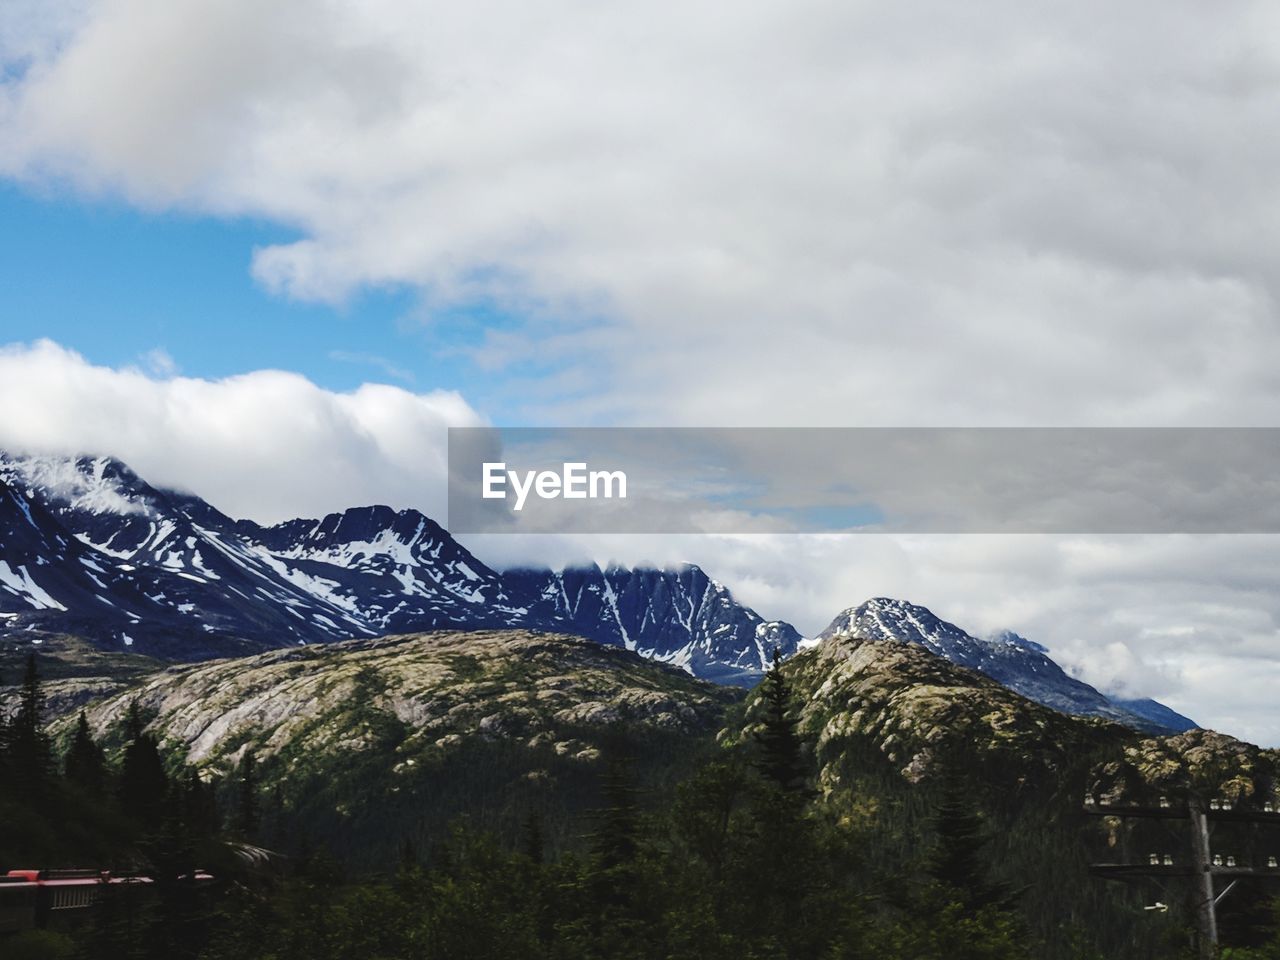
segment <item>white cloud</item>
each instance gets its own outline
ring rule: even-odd
[[[1280,349],[1276,267],[1279,142],[1271,122],[1280,103],[1280,17],[1269,3],[1210,7],[1187,0],[1047,7],[992,0],[977,4],[829,4],[819,0],[621,5],[503,0],[449,4],[98,0],[52,43],[21,43],[33,65],[5,86],[0,169],[33,181],[64,177],[88,190],[119,191],[139,204],[268,217],[298,229],[299,241],[258,250],[254,269],[267,286],[298,298],[341,298],[358,285],[402,283],[422,289],[429,304],[473,296],[496,298],[529,318],[523,327],[492,332],[476,360],[516,378],[529,356],[559,368],[561,378],[528,385],[549,419],[697,423],[1271,423],[1279,412],[1271,357]]]
[[[271,521],[325,513],[374,502],[422,509],[441,517],[444,507],[447,426],[481,426],[482,420],[459,394],[441,391],[417,394],[392,386],[367,384],[350,393],[330,393],[297,374],[266,370],[215,381],[94,366],[75,354],[49,341],[0,347],[0,449],[62,454],[105,453],[121,458],[152,483],[194,491],[231,516]]]

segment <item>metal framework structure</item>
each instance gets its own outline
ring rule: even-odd
[[[1280,805],[1269,801],[1260,809],[1236,806],[1223,799],[1189,798],[1184,805],[1177,805],[1162,797],[1158,806],[1149,806],[1099,803],[1094,797],[1086,797],[1084,810],[1089,815],[1127,819],[1181,821],[1187,824],[1190,842],[1190,860],[1180,864],[1170,855],[1151,854],[1148,863],[1097,863],[1090,866],[1090,873],[1105,879],[1123,881],[1151,878],[1159,880],[1190,880],[1192,884],[1200,956],[1208,960],[1216,956],[1218,940],[1217,906],[1234,888],[1241,879],[1252,878],[1280,883],[1280,863],[1275,855],[1250,854],[1250,863],[1237,863],[1236,857],[1213,853],[1211,843],[1213,826],[1219,823],[1251,824],[1280,828]],[[1216,881],[1225,883],[1219,891]]]

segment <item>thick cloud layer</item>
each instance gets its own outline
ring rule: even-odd
[[[481,419],[458,394],[443,392],[415,394],[396,387],[368,384],[343,395],[323,390],[300,375],[278,371],[260,371],[215,381],[93,366],[76,354],[46,340],[31,346],[11,345],[0,350],[0,449],[39,453],[108,454],[124,460],[150,482],[196,492],[233,517],[272,521],[324,513],[372,503],[419,508],[442,516],[445,504],[447,426],[479,426]]]
[[[429,303],[488,297],[527,321],[491,334],[476,356],[486,369],[521,376],[531,355],[559,376],[530,384],[552,419],[715,424],[1273,423],[1277,413],[1277,199],[1280,13],[1269,3],[1210,6],[1185,0],[1046,6],[995,0],[975,4],[782,2],[602,4],[489,0],[466,4],[99,0],[36,18],[15,3],[0,119],[0,170],[37,181],[61,176],[88,190],[118,191],[142,205],[264,216],[297,227],[299,241],[258,251],[255,270],[268,287],[299,298],[337,299],[364,283],[401,283],[422,289]]]

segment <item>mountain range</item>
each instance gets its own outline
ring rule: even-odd
[[[1038,644],[1011,633],[983,640],[907,602],[879,597],[840,613],[816,639],[807,642],[791,624],[767,619],[734,599],[728,589],[691,563],[668,569],[589,566],[498,571],[481,562],[436,522],[417,511],[371,506],[268,526],[228,517],[195,495],[154,487],[113,457],[0,456],[0,635],[35,640],[47,635],[75,635],[107,650],[134,652],[169,660],[196,661],[293,646],[431,630],[512,628],[572,634],[682,668],[703,679],[749,687],[763,675],[775,650],[785,658],[814,643],[845,635],[917,645],[962,667],[983,673],[1024,697],[1063,712],[1103,717],[1143,731],[1172,732],[1194,728],[1194,722],[1154,701],[1115,700],[1063,671]]]

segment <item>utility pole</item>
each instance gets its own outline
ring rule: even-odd
[[[1238,864],[1236,857],[1212,854],[1211,826],[1222,821],[1280,828],[1280,804],[1268,800],[1258,810],[1234,805],[1225,799],[1215,798],[1207,803],[1202,796],[1191,796],[1183,807],[1162,796],[1158,806],[1101,803],[1087,795],[1084,810],[1089,815],[1126,819],[1153,819],[1186,823],[1190,836],[1190,862],[1181,864],[1172,854],[1150,854],[1148,863],[1099,863],[1090,865],[1090,872],[1105,879],[1128,881],[1141,878],[1191,880],[1199,954],[1202,960],[1212,960],[1217,954],[1218,935],[1216,905],[1244,878],[1280,882],[1280,834],[1273,835],[1269,854],[1252,849]],[[1215,877],[1229,881],[1220,892],[1215,889]]]
[[[1218,934],[1216,914],[1216,896],[1213,877],[1208,821],[1204,800],[1197,797],[1190,800],[1188,807],[1192,838],[1192,865],[1195,890],[1194,894],[1200,945],[1200,956],[1206,960],[1212,960],[1218,943]]]

